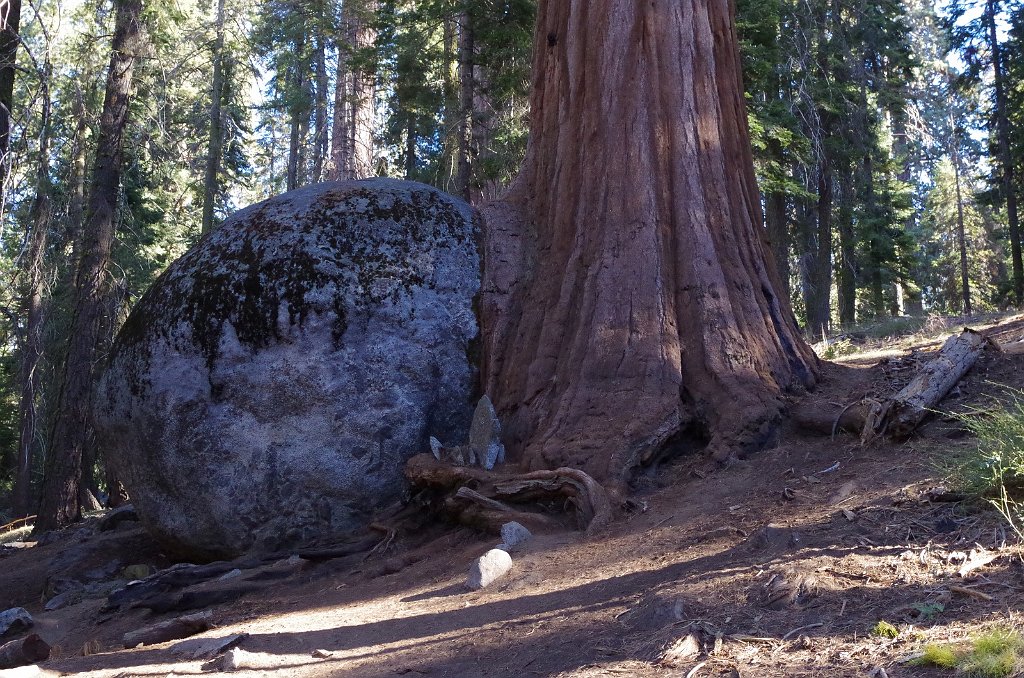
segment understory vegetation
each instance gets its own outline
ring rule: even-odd
[[[1024,638],[1018,630],[1003,628],[995,628],[973,638],[966,646],[945,644],[929,644],[924,647],[922,656],[913,662],[918,665],[957,670],[957,674],[974,678],[1007,678],[1018,674],[1024,667]]]
[[[1001,397],[995,400],[989,408],[978,409],[957,415],[961,424],[977,438],[977,447],[951,474],[957,487],[971,497],[990,503],[999,511],[1017,534],[1024,539],[1024,392],[1003,387]]]

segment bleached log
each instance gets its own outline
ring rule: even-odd
[[[802,429],[833,435],[839,431],[858,432],[864,442],[884,435],[899,441],[909,437],[974,365],[986,349],[995,346],[988,338],[972,329],[966,328],[960,334],[949,337],[934,358],[920,367],[911,381],[893,397],[886,399],[867,398],[843,407],[836,406],[822,407],[807,405],[797,408],[793,414],[793,422]]]

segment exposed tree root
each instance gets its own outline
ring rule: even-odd
[[[512,474],[486,470],[476,467],[454,466],[424,454],[415,456],[407,462],[405,474],[414,488],[431,491],[442,498],[438,503],[444,511],[460,522],[497,532],[504,523],[514,520],[528,526],[550,529],[558,524],[557,520],[542,513],[514,508],[508,504],[543,504],[555,501],[564,507],[567,503],[574,511],[578,528],[593,531],[611,521],[611,504],[604,488],[585,472],[569,468],[536,471],[523,474]]]

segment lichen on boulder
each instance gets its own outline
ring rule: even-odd
[[[403,460],[428,448],[429,435],[458,440],[467,436],[476,381],[473,356],[479,333],[473,305],[481,283],[474,214],[467,204],[424,185],[390,179],[320,184],[293,191],[238,212],[167,270],[137,304],[118,336],[95,399],[98,442],[128,488],[143,523],[172,549],[195,556],[224,557],[254,550],[276,550],[344,533],[364,523],[369,513],[401,495]]]

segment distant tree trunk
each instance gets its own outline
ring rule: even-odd
[[[1002,172],[1002,180],[1006,203],[1008,226],[1011,242],[1011,254],[1013,277],[1013,285],[1015,300],[1018,305],[1024,302],[1024,262],[1022,254],[1013,157],[1011,153],[1010,140],[1011,134],[1005,87],[1005,71],[1003,67],[1001,49],[997,30],[995,0],[987,0],[986,9],[986,18],[988,23],[990,48],[992,59],[995,94],[995,114],[998,140],[998,151]]]
[[[854,216],[853,203],[855,199],[854,182],[851,169],[845,166],[840,177],[840,202],[838,210],[839,253],[838,272],[838,308],[840,325],[852,325],[856,320],[856,292],[857,288],[856,267],[856,241],[853,220]]]
[[[326,47],[322,38],[318,36],[316,42],[315,56],[316,64],[316,73],[314,119],[315,123],[314,132],[314,156],[311,182],[317,183],[325,179],[324,168],[328,152],[328,108],[327,97],[328,79],[326,67]]]
[[[954,169],[956,203],[957,211],[957,240],[959,252],[961,280],[961,290],[964,315],[969,316],[973,315],[971,300],[965,229],[961,188],[959,151],[958,150],[959,140],[955,137],[952,141],[952,157]]]
[[[347,0],[342,6],[342,40],[338,43],[339,69],[336,80],[335,107],[331,144],[332,168],[331,179],[348,180],[367,178],[375,175],[374,160],[374,107],[375,89],[373,73],[367,71],[364,52],[373,46],[376,39],[373,19],[378,7],[378,0]]]
[[[13,502],[15,517],[23,517],[29,514],[31,507],[31,472],[36,433],[36,409],[40,378],[38,367],[43,354],[42,332],[44,303],[44,260],[51,217],[51,190],[49,156],[50,136],[50,98],[49,94],[50,64],[46,63],[41,85],[40,97],[42,108],[39,138],[36,193],[29,215],[30,224],[29,243],[23,266],[26,288],[22,303],[22,313],[26,320],[25,331],[20,354],[20,370],[19,435]]]
[[[788,299],[790,292],[789,234],[787,199],[786,193],[776,192],[767,194],[765,201],[766,205],[766,226],[776,267],[782,284]]]
[[[59,413],[50,437],[36,531],[44,531],[66,525],[80,518],[79,487],[83,450],[90,425],[94,363],[108,288],[107,270],[114,234],[122,161],[122,141],[128,113],[132,78],[135,62],[144,45],[144,36],[141,24],[143,0],[117,0],[116,5],[116,22],[95,160],[86,216],[81,258],[77,266],[68,353],[56,406]]]
[[[457,195],[459,144],[458,133],[461,128],[459,80],[459,66],[457,46],[458,40],[458,16],[454,13],[446,13],[442,20],[442,63],[444,64],[442,74],[442,95],[444,103],[443,124],[443,134],[444,148],[443,152],[444,178],[441,184],[444,190]]]
[[[466,0],[459,16],[459,66],[460,88],[460,113],[457,193],[467,201],[471,201],[473,124],[474,112],[475,71],[474,35],[470,1]]]
[[[406,140],[406,147],[404,156],[405,168],[405,180],[414,180],[417,161],[417,135],[415,121],[414,117],[410,114],[407,121]]]
[[[485,70],[477,66],[475,70],[471,133],[472,143],[470,191],[471,203],[475,205],[500,197],[503,188],[497,181],[486,174],[487,162],[494,157],[492,146],[496,130],[494,114],[494,107],[489,94],[489,85]]]
[[[22,0],[7,0],[0,4],[0,190],[5,190],[9,165],[10,129],[17,53],[20,40],[20,24]]]
[[[305,165],[305,146],[306,136],[305,132],[308,128],[308,109],[306,105],[307,79],[300,57],[292,67],[290,88],[292,97],[301,92],[300,102],[292,101],[290,105],[289,126],[289,149],[286,182],[286,190],[293,190],[304,183]],[[301,35],[296,39],[294,47],[295,55],[301,55],[305,49],[305,36]]]
[[[829,158],[823,157],[819,160],[818,195],[815,214],[814,258],[811,265],[811,294],[807,309],[808,319],[808,328],[814,336],[828,336],[831,316],[830,303],[832,274],[831,245],[832,233],[833,181]]]
[[[788,201],[786,193],[782,191],[768,192],[765,198],[766,209],[765,220],[772,253],[779,276],[788,299],[791,292],[790,283],[790,244],[788,206]],[[770,147],[775,160],[781,166],[784,161],[782,145],[773,140]]]
[[[221,161],[223,154],[223,129],[222,106],[224,91],[224,74],[223,70],[224,46],[225,0],[218,0],[215,28],[215,38],[212,57],[213,65],[210,106],[210,119],[208,149],[205,172],[201,233],[206,234],[213,230],[215,205],[219,190],[219,180]]]
[[[67,211],[67,219],[65,239],[72,244],[72,261],[77,263],[81,250],[81,237],[84,223],[87,143],[89,130],[87,113],[82,92],[76,88],[76,96],[71,108],[76,126],[69,183],[71,187]]]
[[[769,255],[749,139],[734,20],[728,0],[684,0],[678,3],[636,3],[631,0],[540,0],[535,34],[529,148],[520,174],[504,198],[482,208],[486,222],[482,300],[485,390],[498,407],[512,458],[531,468],[574,466],[604,481],[620,482],[665,451],[704,448],[718,460],[765,445],[779,421],[784,391],[813,384],[818,362],[801,337]]]

